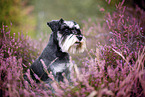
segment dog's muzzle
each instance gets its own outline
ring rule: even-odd
[[[76,35],[70,34],[69,37],[68,35],[66,39],[65,37],[65,41],[63,38],[64,38],[63,36],[61,40],[59,37],[59,44],[63,52],[76,53],[80,53],[84,52],[84,51],[86,48],[86,40],[84,36],[82,35]],[[63,43],[62,40],[64,40]]]
[[[82,40],[83,36],[82,35],[78,35],[77,37],[79,40],[80,42]]]

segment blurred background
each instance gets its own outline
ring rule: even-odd
[[[114,7],[115,3],[119,2],[121,0],[60,0],[62,1],[58,0],[0,0],[0,29],[2,25],[2,24],[10,26],[12,26],[11,29],[11,33],[23,32],[23,34],[26,34],[32,38],[37,39],[41,38],[40,37],[40,33],[51,33],[50,29],[48,28],[46,24],[48,21],[55,20],[62,18],[66,20],[73,20],[80,24],[81,28],[83,25],[82,21],[86,21],[90,18],[93,20],[103,21],[104,20],[103,18],[106,12],[110,12],[114,10],[115,6]]]
[[[12,26],[11,29],[11,33],[23,32],[23,34],[26,34],[32,38],[37,39],[41,38],[40,37],[40,34],[51,33],[50,29],[48,28],[46,24],[48,21],[55,20],[62,18],[66,20],[73,20],[80,24],[80,25],[82,29],[83,23],[82,21],[88,21],[88,19],[94,20],[99,22],[103,22],[104,20],[104,15],[108,12],[113,12],[115,9],[115,4],[123,0],[60,0],[62,1],[58,0],[0,0],[0,29],[2,25],[2,24],[10,26]],[[144,5],[142,5],[145,1],[143,0],[126,0],[125,4],[129,5],[127,6],[132,6],[135,4],[140,3],[140,7],[141,5],[143,9],[144,7],[145,9]]]

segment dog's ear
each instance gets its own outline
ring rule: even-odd
[[[62,24],[64,21],[62,18],[59,20],[59,24]]]
[[[60,26],[64,21],[62,18],[59,20],[53,20],[49,22],[47,22],[47,24],[51,29],[53,32],[57,32]]]
[[[47,22],[47,24],[51,29],[53,32],[57,32],[57,31],[59,27],[59,21],[57,20],[53,20],[49,22]]]

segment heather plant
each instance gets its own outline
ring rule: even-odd
[[[124,61],[126,62],[119,62],[117,59],[117,66],[115,69],[111,64],[108,66],[106,66],[106,64],[105,60],[101,60],[100,58],[100,54],[99,49],[95,49],[97,50],[93,54],[97,56],[94,58],[90,57],[86,58],[86,61],[82,64],[85,65],[85,68],[78,69],[76,65],[74,63],[74,67],[71,78],[73,83],[72,86],[68,85],[67,79],[66,81],[65,79],[65,84],[63,83],[58,84],[54,82],[52,86],[55,88],[53,89],[57,91],[56,96],[60,96],[61,97],[65,96],[70,97],[87,97],[85,96],[91,97],[98,96],[96,97],[108,96],[115,97],[113,96],[122,97],[126,97],[130,96],[135,97],[143,97],[144,95],[144,78],[145,74],[144,69],[144,63],[145,57],[144,59],[145,53],[145,47],[142,52],[138,53],[138,58],[134,66],[130,66],[129,64],[126,64],[130,62],[127,60]],[[124,57],[123,55],[115,50],[113,51],[118,55],[122,57]],[[104,69],[107,68],[107,70]]]
[[[116,11],[106,16],[106,24],[98,23],[98,19],[94,23],[90,18],[88,22],[84,22],[84,28],[82,29],[83,33],[87,38],[88,50],[84,54],[84,59],[80,59],[77,61],[83,61],[76,65],[72,60],[73,68],[71,74],[71,84],[65,77],[64,82],[59,83],[55,81],[52,74],[47,72],[48,76],[52,79],[51,87],[47,84],[40,80],[40,78],[35,74],[35,78],[41,82],[37,83],[31,78],[29,68],[25,74],[29,80],[29,82],[23,79],[23,74],[24,66],[28,68],[31,63],[37,57],[38,52],[35,48],[35,45],[40,51],[39,43],[34,45],[34,40],[30,40],[29,38],[23,37],[20,34],[17,40],[14,36],[10,36],[8,27],[3,25],[3,28],[0,29],[2,34],[0,41],[0,93],[4,96],[10,96],[14,97],[19,96],[29,97],[30,96],[35,97],[39,96],[44,97],[58,96],[59,97],[103,97],[101,96],[110,97],[145,97],[145,68],[144,64],[145,60],[145,40],[143,23],[140,17],[145,13],[140,9],[134,9],[136,10],[133,15],[131,12],[133,9],[123,6],[124,1],[116,5]],[[141,16],[136,16],[135,14],[140,13]],[[47,68],[45,64],[42,65]]]
[[[106,55],[110,55],[106,57],[110,60],[107,61],[109,64],[113,62],[112,61],[111,59],[117,59],[116,55],[111,52],[115,52],[112,50],[115,49],[116,49],[120,52],[126,57],[133,57],[128,61],[133,65],[134,65],[137,58],[138,51],[142,51],[144,47],[145,43],[145,39],[144,30],[142,26],[142,18],[138,18],[139,16],[138,17],[132,14],[131,15],[130,9],[132,8],[128,8],[124,6],[123,5],[124,1],[116,5],[117,11],[113,13],[111,14],[113,15],[108,14],[107,17],[106,22],[109,28],[111,35],[112,33],[110,40],[111,44],[110,48],[114,48],[113,49],[103,54],[101,55],[105,57],[107,56]],[[134,12],[134,14],[141,13],[142,13],[141,15],[141,17],[144,13],[140,10],[138,10]]]
[[[79,97],[84,97],[88,96],[91,97],[96,96],[100,97],[104,96],[131,97],[144,97],[145,95],[145,91],[144,87],[145,81],[145,72],[144,68],[145,56],[145,41],[144,30],[142,26],[143,25],[141,20],[135,15],[131,14],[130,9],[123,6],[124,1],[116,5],[117,10],[113,13],[106,16],[106,22],[108,27],[108,35],[107,33],[103,33],[103,35],[102,35],[104,39],[108,40],[110,42],[106,42],[101,40],[100,42],[94,40],[100,40],[93,34],[100,34],[97,28],[98,28],[98,24],[92,23],[91,24],[94,24],[90,27],[88,27],[88,25],[90,26],[90,20],[89,23],[84,23],[86,24],[84,29],[90,29],[84,31],[88,31],[86,35],[93,37],[89,40],[88,41],[88,45],[94,45],[96,42],[96,49],[88,51],[88,56],[82,63],[83,67],[79,69],[79,70],[75,68],[74,71],[75,71],[72,76],[73,82],[73,87],[68,87],[64,85],[60,88],[66,88],[62,90],[64,91],[58,92],[57,96],[58,95],[72,97],[76,96]],[[135,14],[139,13],[144,14],[141,10],[138,9]],[[57,90],[59,87],[54,86]],[[89,44],[90,42],[91,40],[93,44]],[[104,31],[107,31],[107,30],[103,28]],[[105,37],[103,36],[108,36],[104,38]]]
[[[0,38],[0,87],[0,94],[3,96],[17,96],[22,94],[20,93],[19,95],[19,90],[23,89],[23,72],[26,72],[26,69],[30,66],[28,65],[32,62],[32,58],[33,60],[37,54],[37,50],[32,47],[30,47],[28,39],[25,39],[23,35],[21,34],[20,33],[18,38],[15,38],[15,32],[12,37],[10,34],[10,30],[11,31],[9,27],[4,25],[2,26],[4,27],[0,28],[1,35]]]
[[[27,36],[26,39],[23,34],[19,33],[17,34],[19,34],[17,38],[15,37],[15,33],[12,34],[14,35],[10,35],[11,30],[10,29],[8,26],[3,25],[3,26],[0,30],[1,30],[0,39],[1,42],[0,47],[0,51],[2,60],[6,60],[4,59],[11,57],[9,56],[14,56],[18,59],[22,58],[22,62],[24,66],[24,64],[28,66],[30,66],[27,64],[32,63],[32,59],[35,59],[38,51],[29,44],[30,40],[30,38],[29,40]]]

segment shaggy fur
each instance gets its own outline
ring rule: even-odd
[[[52,32],[48,43],[46,47],[41,54],[30,67],[31,74],[33,79],[36,79],[34,75],[34,73],[42,80],[49,83],[51,80],[48,76],[44,69],[44,65],[45,64],[47,67],[47,71],[49,72],[51,71],[56,80],[59,82],[59,81],[63,81],[63,77],[62,73],[64,73],[67,79],[70,80],[70,74],[72,66],[71,66],[70,62],[69,53],[80,53],[84,51],[86,47],[85,40],[85,38],[81,33],[79,25],[76,22],[72,21],[65,21],[62,19],[58,20],[54,20],[50,22],[47,23],[47,25],[51,28]],[[44,63],[43,65],[42,62],[44,62]]]

